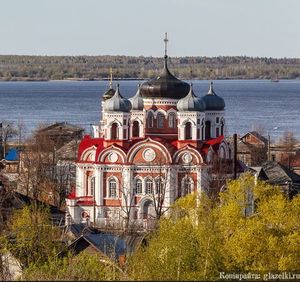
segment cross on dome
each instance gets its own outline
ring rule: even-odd
[[[167,32],[166,31],[164,40],[165,46],[165,57],[167,57],[167,45],[169,40],[168,40],[167,36]]]

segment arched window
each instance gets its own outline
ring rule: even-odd
[[[135,180],[135,184],[134,193],[137,194],[142,194],[142,180],[138,178]]]
[[[132,127],[132,137],[139,137],[140,133],[139,132],[139,123],[138,121],[134,121]]]
[[[172,112],[173,113],[169,113],[168,118],[168,122],[169,128],[175,128],[176,126],[176,114]]]
[[[221,159],[225,159],[226,155],[224,147],[222,146],[220,149],[219,155]]]
[[[145,190],[146,194],[153,194],[153,183],[152,179],[150,179],[148,178],[145,183]]]
[[[204,139],[204,131],[205,127],[204,120],[203,118],[201,125],[201,137],[203,141]]]
[[[149,112],[147,120],[148,124],[148,128],[153,128],[154,122],[154,116],[152,112]]]
[[[183,177],[181,188],[181,195],[184,196],[191,193],[193,190],[194,184],[193,180],[189,177],[185,177],[184,179]]]
[[[157,181],[155,181],[156,187],[156,194],[163,194],[164,192],[164,182],[162,178],[161,177],[155,180]]]
[[[157,116],[157,128],[163,128],[164,126],[164,122],[165,118],[163,114],[162,113],[158,113]]]
[[[192,138],[192,127],[191,122],[187,122],[185,125],[185,140],[193,139]]]
[[[224,135],[224,121],[222,118],[221,123],[221,135]]]
[[[89,188],[90,192],[90,195],[93,196],[94,196],[95,190],[95,177],[92,177],[90,180],[90,190]]]
[[[108,182],[108,193],[110,198],[116,198],[117,196],[117,182],[115,178],[111,178]]]
[[[111,140],[115,140],[119,139],[118,129],[118,125],[117,123],[113,123],[111,126]]]
[[[210,139],[211,137],[211,123],[210,121],[206,121],[205,124],[205,139]]]

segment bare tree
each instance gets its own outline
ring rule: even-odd
[[[133,187],[126,187],[126,185],[124,185],[124,180],[122,180],[121,186],[119,189],[118,198],[119,204],[121,208],[121,213],[120,215],[123,221],[123,228],[127,231],[134,229],[134,220],[132,217],[132,208],[134,207],[135,203],[135,191],[131,188]]]
[[[10,121],[5,121],[5,120],[0,123],[0,127],[1,137],[0,135],[2,145],[3,147],[3,156],[1,157],[5,157],[7,150],[7,145],[8,141],[17,135],[17,131],[14,122]]]
[[[19,119],[16,127],[16,132],[18,143],[19,148],[23,143],[24,142],[24,138],[25,134],[24,135],[25,129],[26,129],[25,124],[23,120]]]
[[[169,210],[170,206],[166,202],[168,196],[172,198],[175,194],[177,187],[171,185],[170,180],[170,166],[166,163],[162,157],[157,157],[155,163],[148,163],[148,168],[150,172],[149,175],[152,181],[152,188],[149,188],[150,191],[147,191],[147,181],[146,184],[145,191],[148,195],[153,203],[154,213],[154,220],[157,221]],[[150,186],[150,181],[149,184]]]
[[[68,161],[62,160],[57,155],[57,150],[54,141],[50,139],[47,135],[35,135],[26,141],[26,145],[21,154],[20,161],[20,187],[27,195],[39,200],[52,204],[59,207],[63,205],[65,197],[71,185],[72,180],[74,177],[75,172],[72,164],[72,160]]]
[[[211,199],[218,199],[219,192],[220,192],[226,183],[227,178],[228,179],[233,178],[233,161],[229,159],[225,159],[221,158],[216,154],[214,154],[213,158],[210,164],[210,169],[211,177],[212,177],[209,184],[208,195]]]
[[[280,158],[280,162],[285,165],[289,167],[290,167],[290,163],[293,157],[296,153],[296,146],[298,142],[298,141],[295,137],[293,132],[285,131],[280,141],[280,145],[282,148],[282,152]]]

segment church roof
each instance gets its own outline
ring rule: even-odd
[[[213,88],[213,81],[212,83],[211,81],[210,86],[208,93],[203,97],[202,98],[204,101],[206,105],[206,111],[223,111],[225,107],[225,103],[223,98],[222,98],[216,94]]]
[[[180,99],[184,97],[188,94],[189,90],[189,84],[176,78],[169,70],[167,64],[167,56],[165,56],[164,61],[164,67],[161,73],[156,77],[148,81],[143,83],[141,87],[141,91],[142,97],[147,98],[161,98],[176,99]]]
[[[96,147],[96,158],[97,160],[99,155],[104,149],[108,148],[104,144],[104,138],[92,138],[88,135],[85,135],[79,146],[78,153],[78,161],[80,161],[82,156],[83,152],[89,148]],[[210,147],[212,147],[214,151],[218,150],[221,143],[224,139],[224,135],[219,137],[204,141],[197,147],[190,145],[192,147],[196,149],[201,154],[206,155]],[[165,147],[172,157],[178,149],[179,150],[178,144],[179,140],[175,139],[166,139],[159,137],[154,137],[150,139],[157,142],[158,142]],[[127,154],[127,153],[134,145],[147,139],[146,137],[141,139],[135,140],[130,141],[129,147],[125,148],[113,143],[113,146],[120,148],[123,152]]]
[[[111,86],[102,96],[102,100],[105,101],[113,97],[115,93],[115,88],[114,90]]]
[[[177,103],[177,107],[178,111],[198,111],[202,112],[205,111],[206,106],[204,101],[200,98],[195,95],[193,91],[193,87],[191,83],[189,93],[184,98],[180,99]]]
[[[129,100],[125,98],[120,94],[119,85],[120,84],[117,84],[117,88],[114,95],[110,98],[105,101],[104,106],[104,110],[107,112],[129,112],[131,109],[131,104]]]
[[[140,89],[140,84],[138,84],[138,88],[136,94],[131,98],[129,98],[129,102],[130,101],[132,106],[132,110],[135,110],[142,111],[144,107],[143,97],[142,99]]]

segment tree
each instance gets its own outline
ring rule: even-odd
[[[73,281],[107,281],[128,280],[121,269],[116,264],[105,259],[98,254],[90,254],[83,252],[76,256],[71,254],[65,258],[53,257],[49,258],[43,265],[32,264],[26,269],[23,275],[23,281],[55,281],[59,280],[66,281],[66,280]]]
[[[245,174],[237,180],[230,181],[227,190],[220,193],[219,200],[212,200],[202,193],[200,202],[198,206],[196,194],[189,195],[178,200],[173,207],[170,217],[160,220],[159,229],[150,239],[148,246],[141,248],[131,258],[129,262],[129,273],[134,279],[153,280],[214,280],[219,278],[221,272],[232,273],[295,271],[299,270],[300,256],[300,197],[298,196],[290,200],[281,193],[279,188],[267,184],[263,182],[256,182],[252,176]]]
[[[24,190],[23,192],[35,199],[46,202],[59,207],[62,207],[67,193],[68,193],[75,173],[75,168],[72,162],[75,160],[76,154],[73,155],[74,159],[67,160],[57,152],[59,151],[63,154],[62,150],[57,149],[55,141],[45,134],[39,134],[39,129],[26,141],[26,146],[22,152],[20,158],[20,183],[19,188]],[[77,144],[75,141],[74,144],[70,149],[75,152],[77,149]]]
[[[5,120],[0,123],[0,127],[1,137],[0,135],[1,140],[1,144],[3,147],[3,157],[5,157],[7,150],[7,141],[11,139],[17,135],[17,131],[15,127],[14,122],[10,121],[5,121]]]
[[[58,241],[60,234],[59,230],[51,224],[50,213],[46,208],[33,205],[27,206],[20,210],[15,210],[9,221],[5,234],[4,232],[5,238],[4,248],[12,254],[18,259],[23,267],[27,267],[33,263],[38,265],[44,263],[49,257],[54,255],[62,246]]]
[[[292,132],[286,131],[280,140],[280,144],[282,148],[283,151],[280,157],[280,162],[285,165],[289,167],[290,167],[290,162],[292,158],[295,153],[298,140],[294,137],[294,133]]]
[[[221,195],[221,199],[222,205],[218,208],[219,222],[222,229],[220,229],[224,244],[222,249],[226,255],[224,258],[224,267],[225,271],[246,271],[264,272],[273,271],[294,271],[299,270],[300,254],[300,225],[299,221],[300,211],[300,197],[295,197],[291,201],[282,194],[278,188],[259,182],[255,185],[253,179],[248,176],[244,176],[239,180],[231,183],[228,190]]]
[[[283,135],[281,139],[280,138],[280,143],[283,147],[285,152],[293,152],[298,141],[295,137],[293,132],[287,131],[283,133]]]

